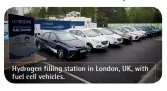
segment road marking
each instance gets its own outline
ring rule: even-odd
[[[138,83],[145,83],[151,76],[155,74],[155,83],[157,81],[156,74],[157,65],[158,65],[162,64],[162,60],[161,60],[156,64],[155,65],[150,71],[146,73],[143,77]]]
[[[77,79],[85,83],[90,83],[90,82],[86,80],[75,75],[66,71],[62,71],[62,72],[75,78],[76,79]],[[49,63],[45,62],[43,62],[44,64],[55,67],[55,66]]]
[[[66,63],[72,63],[70,64],[77,63],[91,63],[89,64],[94,63],[92,64],[97,63],[99,64],[104,63],[134,63],[139,64],[137,63],[146,64],[144,63],[152,64],[156,64],[156,62],[48,62],[51,63],[63,63],[61,64]],[[38,63],[42,63],[44,62],[40,62]]]

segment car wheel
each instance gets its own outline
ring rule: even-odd
[[[37,46],[37,50],[41,51],[42,50],[42,46],[41,43],[37,43],[36,48]]]
[[[64,51],[61,47],[59,50],[58,48],[58,53],[57,54],[59,58],[63,59],[64,57]]]
[[[91,44],[87,44],[88,48],[88,51],[92,51],[93,47]]]

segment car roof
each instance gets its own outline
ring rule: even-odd
[[[60,30],[47,30],[43,33],[54,33],[59,34],[64,33],[68,33],[68,32]]]
[[[84,31],[92,29],[93,28],[72,28],[67,30],[79,30]]]
[[[104,29],[106,28],[99,27],[97,28],[90,28],[93,29]]]

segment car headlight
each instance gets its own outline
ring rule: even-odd
[[[128,35],[124,35],[121,37],[125,38],[129,38],[129,36]]]
[[[100,43],[100,41],[93,39],[91,40],[95,41],[93,42]]]
[[[73,48],[77,48],[74,46],[68,45],[68,47]]]

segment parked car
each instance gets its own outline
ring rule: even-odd
[[[132,33],[128,31],[126,30],[128,29],[122,28],[118,28],[119,31],[124,33],[125,34],[130,35],[131,36],[133,41],[137,41],[140,40],[140,35],[133,33]]]
[[[159,29],[152,26],[148,26],[152,29],[151,30],[156,32],[156,35],[160,35],[161,34],[161,30],[159,30]]]
[[[157,32],[153,30],[152,29],[151,27],[147,26],[137,26],[139,27],[143,29],[143,30],[148,32],[150,37],[158,35],[157,34]]]
[[[106,37],[108,40],[110,45],[119,45],[123,43],[123,39],[122,36],[121,36],[117,34],[112,31],[108,30],[110,29],[104,28],[93,28],[94,31],[98,33],[102,36]]]
[[[110,29],[108,30],[112,31],[117,34],[121,36],[122,36],[123,40],[124,43],[128,42],[132,42],[132,36],[123,32],[116,29]]]
[[[139,26],[135,26],[136,29],[139,30],[145,31],[147,33],[147,37],[152,37],[152,32],[150,31],[146,31],[144,27]]]
[[[141,31],[134,28],[130,26],[122,26],[124,27],[120,27],[126,29],[126,31],[128,31],[130,33],[135,34],[140,36],[140,38],[144,38],[148,35],[147,34],[145,31]]]
[[[108,42],[107,38],[106,38],[103,36],[101,36],[97,33],[91,29],[67,29],[69,30],[64,30],[74,35],[81,40],[83,40],[87,46],[88,47],[88,51],[92,51],[92,49],[105,49],[109,46],[109,42]]]
[[[85,44],[82,40],[80,40],[76,37],[72,35],[71,34],[66,32],[50,31],[51,32],[46,32],[36,37],[35,42],[36,45],[38,50],[47,49],[48,49],[57,54],[59,58],[71,58],[75,56],[85,56],[87,53],[87,48]]]

